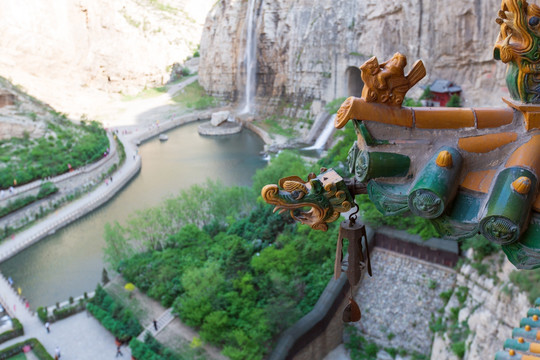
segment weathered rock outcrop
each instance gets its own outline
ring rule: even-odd
[[[0,116],[0,141],[14,137],[19,138],[27,137],[32,138],[38,138],[44,136],[47,129],[47,123],[41,118],[52,118],[50,111],[51,109],[36,101],[16,88],[6,80],[0,78]]]
[[[428,75],[421,84],[427,84],[436,78],[446,78],[462,86],[467,105],[502,105],[500,97],[507,93],[504,83],[505,65],[493,61],[492,50],[499,29],[494,20],[500,5],[500,0],[460,0],[449,2],[418,0],[316,0],[257,0],[257,98],[284,97],[291,102],[316,99],[327,101],[359,92],[358,87],[353,84],[360,79],[357,67],[374,54],[382,62],[398,51],[406,55],[410,64],[421,57],[426,65]],[[208,14],[201,42],[200,82],[210,93],[232,99],[241,99],[244,85],[242,63],[245,46],[245,21],[248,1],[222,0]]]
[[[72,114],[91,113],[108,101],[107,93],[136,93],[146,86],[150,87],[167,81],[171,65],[176,62],[180,62],[193,53],[199,41],[205,16],[215,0],[161,0],[157,1],[137,0],[66,0],[52,1],[30,0],[26,1],[6,0],[0,2],[0,75],[23,87],[32,95],[47,102],[60,111]]]
[[[460,305],[454,293],[445,309],[445,316],[450,318],[451,308],[459,309],[458,321],[461,325],[465,321],[470,331],[465,340],[465,351],[463,360],[478,360],[493,359],[496,352],[502,350],[504,341],[511,337],[512,329],[519,326],[519,321],[531,305],[525,293],[521,292],[510,283],[508,279],[509,274],[515,269],[512,264],[501,258],[502,265],[498,264],[491,267],[501,266],[500,270],[497,274],[498,282],[479,274],[474,268],[469,265],[462,266],[458,274],[455,288],[464,287],[468,289],[468,295],[463,305]],[[451,350],[451,341],[448,336],[448,329],[444,336],[435,336],[431,356],[432,360],[446,359],[451,360],[460,360]]]

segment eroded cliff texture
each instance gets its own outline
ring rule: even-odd
[[[381,63],[398,51],[406,55],[410,66],[418,59],[424,60],[428,75],[420,84],[428,84],[436,78],[448,79],[463,87],[466,105],[502,105],[500,98],[507,93],[504,81],[505,65],[493,60],[492,51],[499,27],[494,20],[500,7],[500,0],[459,0],[453,1],[395,0],[256,0],[257,16],[256,36],[257,42],[257,96],[259,100],[270,97],[284,97],[292,103],[317,99],[328,101],[339,97],[358,94],[359,73],[355,68],[375,54]],[[248,0],[219,0],[207,17],[201,42],[200,82],[210,93],[241,101],[244,85],[242,64],[245,48],[245,22]]]
[[[180,62],[193,53],[199,41],[205,17],[214,0],[26,0],[2,0],[0,7],[0,75],[25,88],[30,94],[47,102],[61,111],[71,113],[89,113],[105,101],[107,93],[136,93],[146,86],[151,87],[167,81],[171,65],[175,62]],[[97,101],[92,102],[92,97],[98,97]]]

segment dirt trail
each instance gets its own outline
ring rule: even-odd
[[[168,91],[162,95],[148,98],[141,98],[128,101],[116,100],[111,101],[103,105],[95,114],[95,120],[101,121],[105,127],[112,127],[142,125],[146,125],[162,121],[167,120],[171,117],[186,111],[182,106],[174,102],[172,98],[176,93],[188,85],[198,80],[198,76],[192,76],[178,83],[169,86]]]

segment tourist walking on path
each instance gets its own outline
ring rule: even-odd
[[[122,342],[117,338],[115,338],[115,343],[117,347],[117,352],[115,357],[118,357],[118,355],[123,356],[123,353],[121,351]]]
[[[45,327],[47,331],[47,333],[50,333],[50,324],[51,323],[47,322],[45,323]]]
[[[159,330],[158,329],[157,322],[154,318],[153,321],[153,323],[155,331]]]
[[[61,355],[60,350],[58,346],[56,346],[55,351],[55,358],[56,360],[60,359]]]

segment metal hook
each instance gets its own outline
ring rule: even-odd
[[[356,215],[359,211],[359,207],[357,203],[354,203],[355,207],[356,207],[356,211],[350,214],[349,216],[349,220],[350,224],[349,224],[351,227],[354,226],[357,219],[357,215]]]

